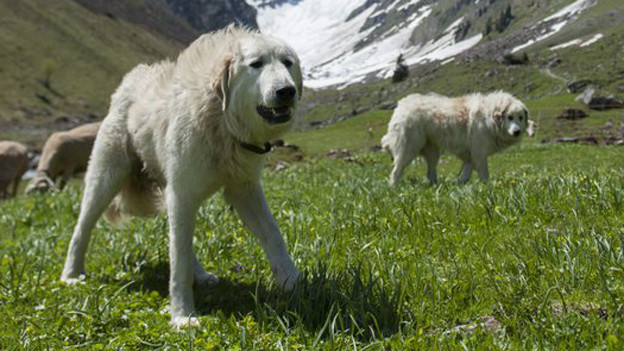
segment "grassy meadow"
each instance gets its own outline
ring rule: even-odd
[[[360,151],[351,160],[331,159],[321,156],[331,147],[354,147],[359,136],[347,134],[342,145],[329,145],[321,134],[306,160],[280,172],[266,170],[263,180],[269,203],[303,277],[294,293],[280,293],[272,281],[268,264],[255,237],[247,232],[219,195],[207,201],[200,211],[194,245],[203,264],[221,278],[217,286],[195,291],[196,306],[202,325],[196,329],[177,331],[169,326],[167,226],[165,217],[138,219],[116,228],[100,220],[91,241],[84,284],[69,287],[58,281],[70,235],[79,210],[80,186],[78,182],[63,193],[29,198],[23,196],[0,203],[0,349],[225,349],[232,350],[371,349],[621,349],[624,345],[624,227],[621,219],[624,208],[624,165],[621,148],[544,144],[531,141],[490,158],[492,180],[487,186],[474,179],[464,187],[454,184],[460,162],[445,155],[440,166],[441,184],[432,188],[425,181],[425,164],[420,160],[408,169],[399,188],[390,188],[385,181],[392,166],[388,154]],[[292,134],[293,139],[304,141],[305,134]]]
[[[587,79],[601,90],[622,96],[624,77],[624,35],[617,15],[623,6],[621,0],[601,0],[561,38],[556,35],[531,49],[527,65],[508,66],[491,59],[459,59],[444,65],[416,66],[407,80],[395,85],[386,80],[337,89],[306,90],[301,101],[301,122],[284,140],[301,148],[303,162],[282,148],[272,155],[269,164],[286,160],[291,166],[278,172],[268,168],[263,174],[265,193],[302,278],[294,292],[282,293],[274,284],[267,261],[255,237],[247,231],[219,194],[205,202],[198,215],[194,246],[202,263],[221,280],[216,286],[194,290],[201,327],[176,331],[169,323],[167,222],[165,216],[133,220],[118,228],[100,220],[93,234],[86,263],[87,273],[83,284],[68,286],[58,280],[79,208],[82,182],[75,181],[62,193],[25,197],[0,202],[0,350],[116,349],[127,350],[468,350],[477,349],[624,350],[624,147],[555,144],[554,139],[565,136],[594,137],[601,142],[623,132],[624,110],[589,111],[565,88],[565,82]],[[71,0],[25,0],[0,2],[0,44],[0,71],[6,79],[0,80],[0,137],[40,146],[48,132],[65,127],[62,119],[105,115],[111,93],[124,73],[137,63],[174,57],[183,44],[149,30],[146,25],[132,24],[113,15],[93,13]],[[422,159],[407,169],[397,189],[387,185],[391,162],[389,155],[375,150],[391,115],[391,104],[411,92],[451,94],[507,90],[526,102],[539,127],[537,136],[490,158],[491,183],[482,185],[476,177],[462,187],[454,182],[461,164],[452,156],[443,155],[439,169],[440,185],[430,187]],[[552,51],[547,46],[599,32],[606,36],[594,45]],[[591,116],[571,122],[557,118],[565,108],[582,108]],[[326,157],[331,149],[350,149],[349,157]],[[319,130],[314,127],[329,120],[333,122]]]

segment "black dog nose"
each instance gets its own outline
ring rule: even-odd
[[[515,136],[519,136],[521,132],[518,130],[516,131],[514,131],[513,135]]]
[[[296,93],[296,91],[295,87],[291,86],[286,86],[288,87],[281,88],[276,91],[276,95],[279,100],[284,101],[289,101],[293,99]]]

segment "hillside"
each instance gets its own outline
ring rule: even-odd
[[[214,30],[233,22],[255,27],[255,10],[242,0],[232,1],[207,2],[199,0],[180,2],[172,0],[122,0],[118,1],[96,0],[22,0],[18,1],[2,0],[0,4],[0,69],[0,139],[17,139],[38,147],[50,130],[63,129],[104,116],[108,107],[109,97],[126,72],[140,62],[152,62],[166,58],[175,58],[181,49],[203,32]],[[221,18],[222,22],[209,20],[213,18]]]
[[[122,75],[137,63],[145,61],[149,62],[173,55],[183,46],[180,42],[151,31],[142,26],[130,23],[115,16],[95,13],[71,0],[22,0],[0,2],[0,44],[3,48],[0,53],[0,126],[2,137],[12,137],[23,140],[41,139],[37,133],[46,133],[45,129],[56,129],[54,124],[73,119],[101,118],[106,110],[110,94],[119,82]]]

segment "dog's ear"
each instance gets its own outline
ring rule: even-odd
[[[296,85],[298,93],[298,97],[300,101],[301,100],[303,92],[303,80],[302,76],[301,67],[299,66],[298,65],[296,81]]]
[[[230,73],[232,64],[232,60],[231,58],[224,61],[223,66],[221,69],[220,78],[219,82],[218,87],[215,87],[216,92],[222,101],[222,110],[225,111],[228,105],[229,100],[230,88]]]
[[[495,106],[494,110],[492,114],[493,119],[497,122],[503,122],[506,116],[511,103],[508,101],[504,101]]]

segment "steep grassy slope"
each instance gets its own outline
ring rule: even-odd
[[[92,12],[71,0],[47,1],[43,0],[0,1],[0,91],[0,138],[9,136],[24,140],[33,138],[29,130],[41,123],[50,123],[61,115],[82,115],[93,112],[100,117],[106,112],[109,96],[125,72],[139,62],[148,62],[176,55],[181,45],[173,41],[152,34],[142,27]]]

